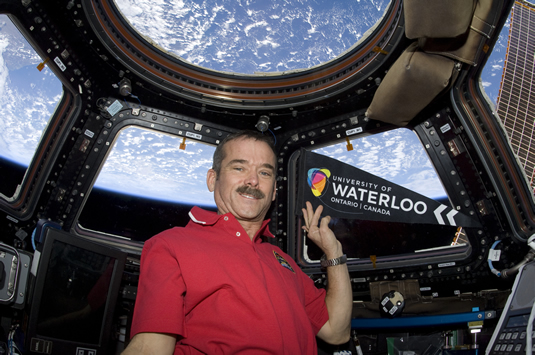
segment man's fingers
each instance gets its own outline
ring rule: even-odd
[[[324,227],[328,227],[329,222],[330,224],[331,218],[330,216],[326,216],[322,218],[321,225]]]
[[[313,222],[315,226],[318,222],[319,222],[323,208],[323,207],[321,204],[316,210],[314,214],[314,218]]]
[[[309,228],[308,216],[307,211],[305,208],[302,208],[303,217],[305,224],[305,226],[301,227],[305,230],[308,230]]]
[[[306,204],[306,208],[307,209],[303,208],[303,217],[304,217],[307,228],[311,228],[309,227],[313,224],[311,222],[313,217],[314,211],[313,211],[311,203],[307,201]]]
[[[303,217],[305,222],[305,226],[301,227],[308,232],[312,227],[317,227],[319,233],[319,228],[318,224],[323,210],[323,206],[319,205],[315,212],[312,205],[309,201],[306,201],[306,209],[302,207]],[[329,223],[331,217],[328,217],[327,224]],[[324,221],[320,224],[323,225]]]

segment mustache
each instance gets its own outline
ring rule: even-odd
[[[237,188],[236,191],[241,194],[245,194],[253,196],[254,198],[261,199],[265,197],[265,194],[261,191],[257,189],[251,188],[250,186],[244,185]]]

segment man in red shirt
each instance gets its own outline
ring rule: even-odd
[[[276,156],[269,139],[258,132],[242,131],[227,137],[215,150],[213,167],[207,173],[207,184],[214,197],[218,210],[218,214],[195,207],[190,212],[191,220],[185,228],[174,228],[163,232],[146,242],[142,253],[140,279],[131,333],[133,337],[124,354],[235,354],[239,353],[270,354],[313,354],[317,352],[315,335],[332,344],[340,344],[349,341],[352,300],[351,285],[341,245],[328,226],[331,217],[324,217],[320,225],[321,205],[315,212],[309,202],[303,212],[307,235],[324,251],[327,261],[328,290],[319,290],[290,257],[277,247],[263,241],[263,237],[273,237],[264,218],[276,194]]]

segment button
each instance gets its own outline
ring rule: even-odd
[[[505,333],[501,333],[499,337],[499,340],[504,340],[506,334]]]
[[[505,350],[509,352],[512,351],[514,345],[513,344],[509,344],[507,347],[507,350]]]
[[[225,216],[224,219],[226,221],[228,221],[229,217],[228,219],[228,216]]]
[[[515,352],[520,352],[522,347],[522,344],[517,344],[515,348]]]
[[[512,339],[515,340],[518,338],[519,333],[518,332],[514,332],[512,336]]]
[[[522,340],[526,338],[526,332],[523,331],[520,335],[520,339],[522,339]]]
[[[240,232],[236,232],[236,236],[240,237],[241,233],[240,235]]]
[[[494,351],[500,351],[501,343],[500,345],[499,343],[495,345]]]
[[[507,346],[507,344],[502,344],[501,349],[501,351],[505,351],[505,350]]]
[[[507,333],[505,338],[506,340],[510,340],[512,335],[512,333]]]

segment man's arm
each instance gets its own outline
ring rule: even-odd
[[[167,354],[172,355],[174,351],[176,342],[176,335],[160,333],[138,333],[133,337],[125,350],[120,355],[165,355]]]
[[[348,270],[346,264],[327,267],[328,286],[325,301],[329,315],[329,319],[317,334],[322,340],[332,344],[342,344],[350,340],[352,305],[352,290]],[[318,226],[323,207],[319,206],[314,213],[311,203],[307,201],[303,214],[305,222],[304,230],[306,230],[309,238],[316,243],[325,254],[327,259],[332,259],[337,258],[343,255],[341,243],[337,240],[333,232],[328,226],[330,219],[329,215],[323,218],[320,225]]]

